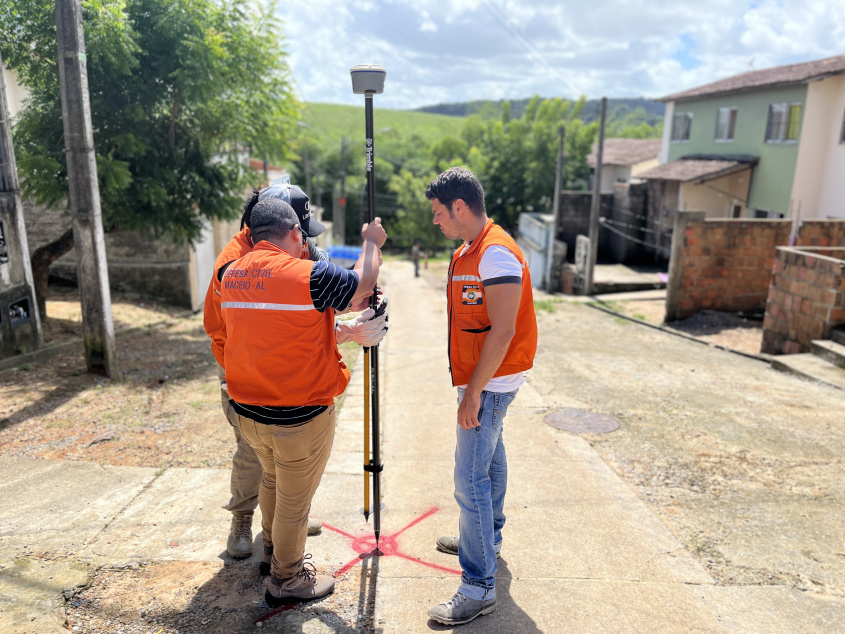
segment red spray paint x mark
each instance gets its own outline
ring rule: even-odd
[[[439,508],[434,507],[397,532],[386,536],[382,536],[376,550],[376,541],[374,537],[356,537],[339,529],[323,523],[323,527],[346,537],[350,539],[352,551],[359,552],[358,556],[347,563],[333,576],[337,577],[345,573],[359,562],[370,557],[381,556],[396,556],[448,573],[460,575],[461,571],[441,566],[412,557],[400,551],[397,542],[397,537],[407,530],[439,511]]]
[[[439,511],[436,506],[414,520],[396,533],[381,537],[377,550],[375,537],[357,537],[323,522],[323,528],[330,530],[346,537],[350,540],[352,549],[359,554],[339,569],[333,576],[337,577],[347,572],[358,563],[372,557],[397,556],[443,572],[460,575],[461,571],[445,567],[418,559],[401,552],[398,547],[397,539],[401,534]],[[298,607],[301,603],[293,603],[272,610],[255,621],[256,626],[284,611]]]

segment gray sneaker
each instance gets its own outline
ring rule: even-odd
[[[436,550],[449,554],[455,555],[457,556],[459,552],[459,537],[455,536],[441,536],[436,541]],[[496,550],[496,556],[499,557],[501,548],[501,542],[495,546]]]
[[[229,535],[227,541],[227,551],[230,556],[236,559],[244,559],[252,556],[252,528],[253,511],[233,514]]]
[[[479,616],[492,613],[496,607],[496,599],[480,600],[474,600],[459,592],[448,601],[432,608],[427,612],[430,618],[444,625],[464,625]]]

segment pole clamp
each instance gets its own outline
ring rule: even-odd
[[[381,473],[383,470],[383,464],[375,465],[371,463],[363,465],[363,470],[373,473]]]

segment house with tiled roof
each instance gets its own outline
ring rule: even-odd
[[[845,55],[820,60],[746,72],[658,99],[666,104],[664,132],[660,154],[660,164],[640,175],[659,185],[654,189],[666,217],[676,210],[705,211],[708,217],[762,218],[845,219]]]
[[[601,193],[613,193],[615,184],[625,185],[630,184],[631,180],[639,177],[639,175],[658,164],[658,158],[661,148],[661,139],[654,139],[607,138],[604,142],[602,157],[602,174]],[[588,164],[594,173],[597,161],[597,144],[593,144],[592,152],[587,157]]]

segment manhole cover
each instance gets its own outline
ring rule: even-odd
[[[618,421],[608,416],[592,412],[571,408],[545,414],[543,421],[556,429],[577,433],[608,433],[616,430],[620,426]]]

